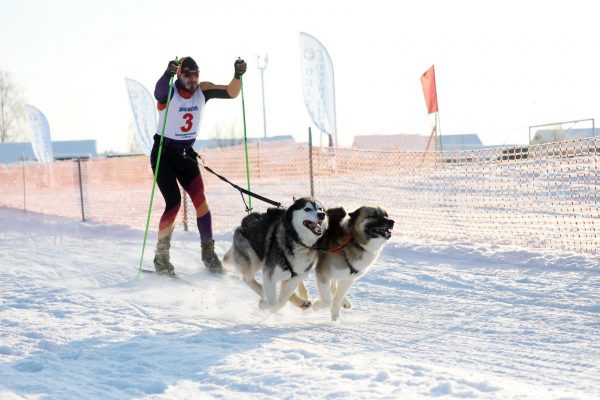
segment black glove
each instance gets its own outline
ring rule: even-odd
[[[241,76],[246,72],[247,66],[246,62],[242,59],[238,58],[239,59],[235,61],[234,65],[235,75],[234,75],[236,79],[240,79]]]
[[[170,60],[168,66],[165,72],[165,74],[166,74],[170,77],[174,76],[178,71],[179,66],[180,64],[179,62],[175,60]]]

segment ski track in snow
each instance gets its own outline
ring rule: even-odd
[[[171,255],[177,270],[198,285],[189,286],[164,278],[145,274],[135,280],[144,232],[124,227],[100,225],[0,208],[0,399],[368,399],[600,399],[600,270],[598,257],[566,253],[538,252],[462,243],[445,244],[412,241],[401,236],[393,239],[369,273],[348,291],[354,309],[342,311],[341,322],[331,323],[327,311],[300,310],[291,305],[274,315],[258,310],[258,297],[233,274],[218,278],[202,271],[196,232],[176,232]],[[155,233],[150,232],[144,266],[151,268]],[[230,234],[216,237],[218,253],[222,255],[232,240]],[[313,299],[317,294],[312,273],[307,283]]]

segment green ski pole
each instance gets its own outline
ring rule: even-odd
[[[173,80],[174,76],[171,76],[169,83],[169,87],[166,108],[162,126],[156,165],[154,173],[153,183],[151,192],[151,196],[148,211],[146,224],[141,255],[139,267],[137,272],[136,279],[139,280],[142,268],[143,261],[149,226],[156,184],[157,180],[157,176],[160,164],[164,135],[169,108],[172,92],[173,85]],[[178,57],[176,57],[174,61],[178,61]]]
[[[240,80],[242,100],[243,121],[244,133],[245,159],[246,163],[247,186],[250,193],[251,189],[250,180],[249,161],[248,152],[247,133],[246,124],[245,109],[244,96],[243,83],[243,79],[240,75]],[[252,210],[252,197],[248,195],[249,207],[248,213]]]

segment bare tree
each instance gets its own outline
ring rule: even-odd
[[[128,139],[128,152],[131,154],[143,154],[143,151],[137,140],[137,134],[136,129],[137,129],[134,124],[130,122],[128,129],[128,134],[129,132]]]
[[[16,86],[12,81],[10,75],[7,71],[0,70],[0,142],[6,142],[12,140],[22,139],[24,135],[23,128],[25,120],[25,116],[22,99]]]
[[[221,122],[216,125],[213,130],[212,138],[216,140],[218,147],[226,147],[238,144],[243,143],[243,134],[242,130],[239,125],[234,120],[228,124]]]

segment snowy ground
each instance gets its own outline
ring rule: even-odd
[[[403,238],[388,245],[374,268],[349,291],[355,308],[342,314],[342,322],[330,323],[328,312],[301,311],[290,305],[274,316],[258,310],[256,297],[236,276],[212,277],[201,270],[196,232],[176,232],[172,256],[176,267],[198,286],[190,286],[146,274],[135,280],[144,232],[117,226],[104,226],[0,208],[0,399],[382,399],[474,398],[481,399],[600,399],[600,259],[578,255],[521,251],[477,246],[467,243],[449,245],[416,243]],[[225,252],[232,234],[217,237],[220,256]],[[144,258],[149,266],[153,255],[150,244]],[[308,287],[314,297],[313,275]]]

